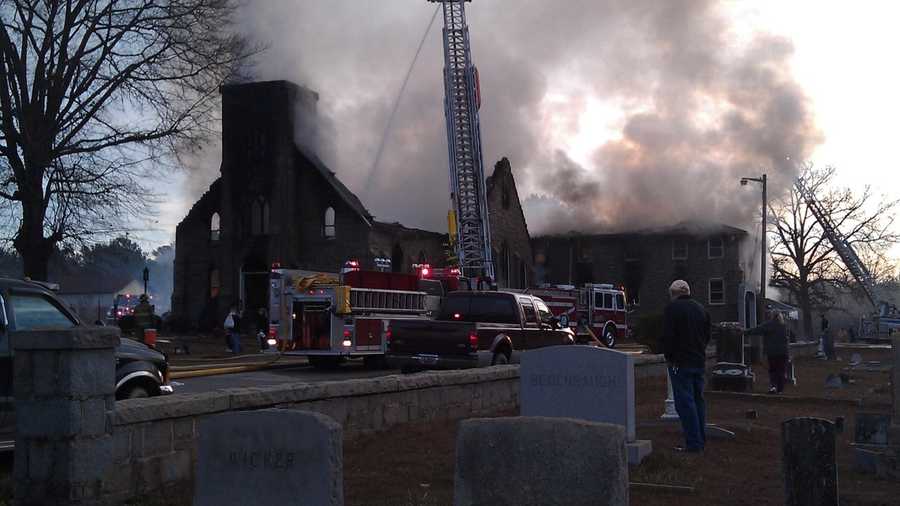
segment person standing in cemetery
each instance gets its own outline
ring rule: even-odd
[[[747,331],[745,335],[763,335],[764,350],[768,358],[770,385],[769,394],[783,393],[787,375],[787,368],[789,351],[787,330],[783,314],[773,311],[770,320],[763,324]]]
[[[826,359],[830,360],[834,358],[835,354],[834,347],[834,342],[829,320],[823,312],[821,315],[821,333],[822,351]]]
[[[675,407],[681,421],[686,443],[684,447],[676,447],[676,451],[699,453],[703,451],[705,444],[705,401],[703,395],[706,355],[706,349],[710,339],[711,327],[709,314],[701,304],[691,298],[689,284],[683,280],[675,280],[669,288],[671,302],[666,307],[664,315],[664,325],[661,344],[667,363],[673,391]]]

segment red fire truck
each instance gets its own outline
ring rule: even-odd
[[[278,347],[286,354],[307,355],[313,367],[334,367],[347,358],[362,357],[369,366],[383,363],[385,350],[385,337],[388,319],[425,318],[434,306],[433,297],[420,290],[417,276],[394,273],[361,271],[356,269],[347,269],[341,274],[274,268],[270,273],[269,338],[278,340]]]
[[[572,327],[581,338],[587,333],[586,328],[600,338],[607,347],[613,348],[619,339],[624,337],[628,334],[626,299],[624,290],[611,284],[585,284],[581,289],[571,285],[545,285],[527,289],[526,293],[539,297],[547,304],[553,314],[560,319],[560,324]]]
[[[624,289],[618,288],[611,284],[586,284],[580,288],[570,285],[545,285],[526,289],[525,293],[539,297],[546,303],[563,326],[568,326],[574,329],[580,341],[591,340],[596,336],[609,348],[613,348],[619,339],[628,335],[626,299]],[[441,282],[445,293],[456,290],[485,290],[493,288],[488,286],[475,286],[471,279],[461,276],[459,269],[452,268],[432,268],[429,264],[415,265],[421,279],[436,280]]]

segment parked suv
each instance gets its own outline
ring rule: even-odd
[[[0,278],[0,402],[13,400],[13,351],[8,337],[11,331],[50,327],[69,328],[84,325],[74,313],[42,283],[4,278]],[[165,355],[143,344],[128,338],[122,338],[115,351],[116,365],[116,380],[115,391],[117,399],[155,396],[173,392],[168,380],[169,366]]]

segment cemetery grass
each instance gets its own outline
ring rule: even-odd
[[[736,440],[710,440],[704,455],[687,455],[674,452],[674,447],[683,444],[680,426],[659,422],[665,390],[665,378],[649,378],[636,380],[637,437],[653,441],[653,452],[639,467],[630,469],[630,481],[693,487],[694,493],[672,492],[631,488],[631,505],[766,505],[783,503],[783,481],[781,471],[781,422],[791,417],[812,416],[833,420],[840,416],[845,417],[845,431],[838,435],[837,456],[841,505],[895,505],[900,492],[900,484],[857,473],[853,469],[853,419],[858,407],[829,399],[863,399],[866,412],[889,412],[888,373],[850,373],[856,382],[842,390],[825,390],[824,380],[830,372],[842,372],[849,358],[847,353],[843,361],[826,362],[810,358],[797,360],[798,385],[787,389],[785,396],[796,396],[801,399],[772,399],[712,394],[708,398],[708,420],[736,432]],[[398,427],[386,433],[363,436],[344,443],[345,498],[347,505],[452,505],[455,444],[459,419]],[[756,365],[757,391],[764,392],[769,385],[765,365]],[[883,365],[890,359],[888,349],[862,353],[864,360],[881,360]],[[751,421],[745,417],[747,410],[756,410],[759,418]],[[517,412],[506,412],[494,416],[515,416]]]

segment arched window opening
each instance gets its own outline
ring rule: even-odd
[[[515,253],[511,266],[510,278],[511,278],[510,286],[516,288],[525,288],[522,284],[522,275],[521,277],[523,263],[518,253]]]
[[[251,234],[255,236],[262,234],[262,206],[260,200],[254,200],[251,205]]]
[[[332,207],[328,207],[324,214],[324,237],[328,239],[334,239],[336,235],[335,220],[335,212]]]
[[[508,244],[504,241],[501,247],[499,262],[498,284],[500,284],[504,287],[507,288],[511,287],[509,274],[510,272],[510,254]]]
[[[215,212],[212,216],[210,220],[210,240],[214,241],[218,241],[220,238],[220,232],[221,228],[220,221],[220,217],[219,213]]]
[[[399,243],[398,243],[393,246],[392,250],[391,259],[391,266],[392,272],[403,272],[404,262],[404,253]]]
[[[266,235],[270,233],[269,221],[270,215],[269,208],[269,204],[267,200],[260,195],[250,203],[250,232],[251,236]]]
[[[503,209],[509,209],[510,205],[510,193],[508,187],[504,184],[502,187],[501,200],[501,204]]]
[[[209,276],[210,298],[213,299],[217,298],[219,296],[221,284],[220,275],[220,271],[214,268],[210,272]]]

